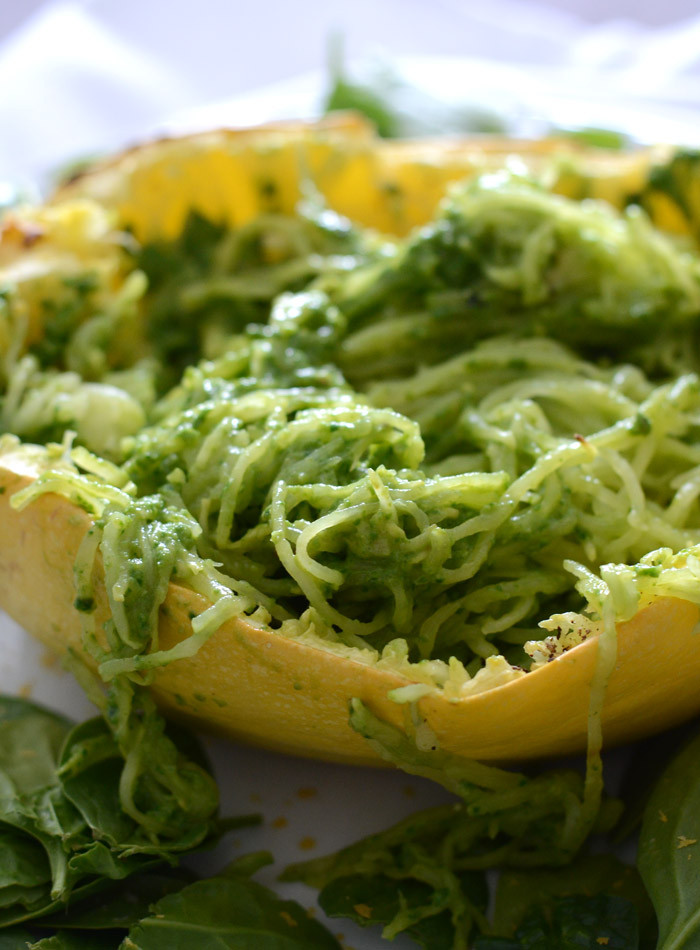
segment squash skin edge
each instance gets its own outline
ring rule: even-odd
[[[274,750],[339,762],[367,765],[381,764],[366,742],[348,726],[349,699],[359,697],[380,717],[404,729],[409,725],[410,707],[393,702],[386,693],[412,681],[402,674],[332,653],[240,619],[226,622],[193,658],[176,661],[157,672],[152,689],[159,704],[170,714],[207,729]],[[417,705],[444,750],[484,761],[511,762],[579,752],[585,747],[589,692],[598,648],[594,636],[529,674],[462,699],[449,700],[437,690],[421,698]],[[81,616],[75,607],[72,564],[79,544],[90,523],[89,515],[60,495],[44,494],[21,512],[10,508],[10,496],[32,480],[32,463],[20,451],[0,458],[0,587],[0,605],[27,630],[60,655],[70,646],[80,651]],[[618,658],[606,695],[602,718],[606,745],[613,745],[668,728],[700,712],[700,634],[700,608],[679,598],[659,597],[640,610],[631,620],[618,625]],[[173,582],[160,613],[160,647],[165,650],[191,634],[191,618],[208,607],[207,599]],[[106,595],[98,586],[98,623],[107,616]]]

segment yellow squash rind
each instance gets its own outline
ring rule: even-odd
[[[280,751],[337,761],[379,764],[368,745],[348,725],[349,698],[360,697],[377,715],[400,726],[409,726],[410,708],[388,699],[388,691],[412,682],[400,674],[330,652],[237,619],[226,623],[194,657],[173,663],[157,673],[153,688],[161,705],[170,712],[234,737]],[[467,698],[451,701],[437,691],[418,700],[418,709],[446,750],[487,761],[511,761],[566,753],[582,748],[585,741],[589,694],[598,643],[591,638],[535,672]],[[60,496],[47,493],[19,513],[10,507],[9,498],[32,480],[38,470],[31,456],[22,450],[0,456],[0,602],[12,617],[59,654],[69,646],[80,650],[81,614],[75,609],[72,564],[81,540],[90,523],[88,515]],[[663,729],[700,712],[700,637],[697,632],[700,609],[680,599],[659,598],[619,628],[619,658],[606,695],[603,719],[606,741],[617,743]],[[208,605],[200,595],[172,583],[160,619],[160,647],[169,647],[191,634],[191,619]],[[104,616],[104,590],[99,608]]]

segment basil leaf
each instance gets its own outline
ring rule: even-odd
[[[265,950],[340,950],[340,944],[320,923],[310,918],[299,904],[281,899],[267,888],[235,875],[224,875],[190,884],[178,893],[166,897],[154,906],[153,915],[144,919],[131,930],[120,950],[224,950],[230,948]]]
[[[659,925],[659,950],[693,950],[700,947],[700,734],[676,756],[657,782],[646,808],[639,841],[638,866],[657,913]]]

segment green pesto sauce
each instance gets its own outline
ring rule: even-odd
[[[242,615],[277,628],[296,620],[333,644],[382,650],[399,637],[407,642],[410,660],[458,658],[472,674],[497,653],[527,667],[526,641],[544,636],[536,624],[550,613],[581,609],[589,596],[573,563],[594,577],[603,564],[635,564],[656,547],[678,551],[699,543],[700,387],[696,373],[700,316],[700,267],[697,257],[656,232],[636,208],[622,215],[600,204],[571,202],[506,173],[489,175],[454,192],[434,222],[398,244],[381,240],[310,201],[291,219],[271,211],[234,233],[193,213],[178,241],[145,245],[132,254],[131,267],[144,275],[137,323],[115,305],[108,334],[87,333],[94,280],[74,283],[65,302],[47,302],[53,328],[11,376],[4,402],[4,427],[26,438],[47,438],[46,403],[70,400],[72,416],[55,412],[50,421],[52,440],[72,429],[97,458],[76,461],[80,474],[64,489],[77,504],[99,513],[99,543],[115,618],[103,675],[143,672],[176,656],[153,653],[158,611],[171,578],[196,588],[219,607],[194,621],[199,644],[225,616]],[[70,365],[102,366],[91,384],[114,387],[136,408],[109,445],[85,423],[80,402],[87,380]],[[88,614],[94,604],[84,564],[75,606]],[[104,359],[90,362],[81,348],[102,342]]]

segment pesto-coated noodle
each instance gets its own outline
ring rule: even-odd
[[[17,320],[1,417],[7,432],[44,441],[66,438],[61,463],[12,499],[17,507],[57,490],[97,518],[76,563],[77,595],[85,614],[85,646],[125,706],[125,684],[147,685],[154,668],[195,653],[222,622],[240,615],[292,635],[312,626],[319,641],[372,651],[382,663],[406,654],[428,689],[467,685],[489,657],[503,655],[513,666],[528,667],[547,631],[543,617],[585,611],[601,628],[589,731],[589,761],[598,760],[602,695],[615,659],[615,621],[633,615],[644,591],[693,590],[687,597],[700,602],[694,546],[700,545],[700,388],[697,354],[700,307],[700,266],[696,257],[653,230],[640,212],[617,213],[600,204],[568,202],[516,177],[488,176],[453,193],[435,223],[398,244],[383,243],[341,221],[325,231],[320,216],[264,217],[234,234],[193,216],[181,240],[140,249],[106,322],[80,299],[62,345],[48,361],[46,346],[20,346]],[[171,578],[206,596],[213,605],[194,621],[192,637],[166,651],[158,647],[157,616]],[[115,441],[87,425],[89,399],[107,400],[115,388],[124,407]],[[94,632],[92,573],[100,552],[111,613],[105,648]],[[591,767],[583,809],[592,809],[600,781]],[[131,317],[141,307],[140,331]]]

